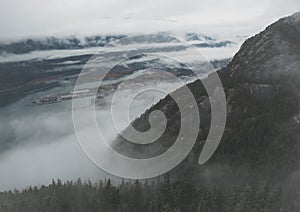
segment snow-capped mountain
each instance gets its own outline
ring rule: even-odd
[[[143,69],[147,67],[147,63],[152,63],[158,61],[148,56],[150,54],[163,55],[174,58],[180,61],[186,65],[191,64],[196,64],[201,65],[201,60],[210,61],[216,69],[223,67],[228,63],[234,54],[239,49],[241,41],[237,43],[235,38],[231,41],[218,39],[201,34],[191,33],[185,33],[181,38],[165,33],[156,33],[158,34],[138,35],[100,35],[81,37],[74,36],[61,38],[55,37],[51,37],[35,39],[27,39],[6,43],[0,43],[0,92],[2,96],[7,94],[11,97],[12,92],[18,96],[25,92],[30,92],[36,89],[58,86],[63,82],[74,82],[80,72],[84,66],[90,59],[94,55],[105,60],[110,60],[116,63],[120,62],[125,59],[129,59],[133,56],[143,55],[142,59],[136,60],[130,64],[131,68],[129,72],[126,67],[113,70],[118,70],[117,77]],[[177,69],[182,75],[186,67],[181,67]],[[172,63],[166,63],[164,67],[171,65],[166,69],[172,69]],[[102,69],[107,68],[104,61]]]
[[[31,39],[31,38],[13,42],[0,44],[0,54],[23,54],[28,53],[32,51],[49,50],[53,50],[76,49],[80,49],[94,47],[102,47],[108,45],[111,41],[119,40],[125,37],[125,35],[110,35],[104,36],[97,35],[93,36],[89,36],[81,38],[80,37],[72,36],[63,38],[55,37],[50,37],[35,39]]]
[[[9,54],[23,54],[28,53],[34,51],[57,50],[78,49],[82,49],[94,47],[103,47],[111,45],[131,45],[136,44],[173,43],[177,43],[178,41],[175,37],[171,36],[167,36],[166,37],[167,33],[156,33],[158,34],[138,35],[98,35],[82,37],[74,36],[65,37],[61,37],[31,38],[25,39],[18,41],[4,42],[0,42],[0,55]],[[226,40],[218,40],[215,38],[206,35],[194,33],[185,33],[182,38],[188,42],[193,44],[197,47],[224,47],[230,44],[235,44],[235,42]]]

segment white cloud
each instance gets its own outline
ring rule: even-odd
[[[2,137],[7,137],[13,145],[10,149],[0,153],[0,191],[9,189],[20,188],[25,188],[31,185],[41,185],[50,183],[52,179],[60,179],[64,181],[70,180],[83,179],[88,179],[95,181],[109,177],[113,177],[95,166],[88,158],[80,147],[75,134],[72,118],[71,103],[70,101],[47,105],[28,105],[28,103],[33,96],[29,96],[7,107],[5,111],[1,108],[0,112],[1,118],[6,120],[5,129],[0,128],[0,133]],[[128,113],[131,119],[137,117],[166,94],[159,92],[154,92],[150,90],[133,99],[130,106]],[[92,108],[89,101],[85,99],[78,99],[82,104],[82,108],[80,108],[80,125],[77,129],[77,134],[81,134],[91,136],[98,136],[91,125],[89,119]],[[186,81],[180,82],[170,82],[157,80],[158,84],[153,82],[141,87],[152,89],[157,87],[162,89],[167,93],[181,86]],[[120,95],[115,104],[116,114],[124,114],[128,105],[126,105],[131,90],[120,90]],[[101,123],[104,120],[109,120],[110,112],[110,108],[106,106],[96,111],[97,122]],[[105,122],[105,125],[101,128],[108,141],[117,136],[117,132],[113,127]],[[117,116],[115,120],[123,129],[127,126],[128,120],[121,119]],[[50,91],[53,92],[61,92],[61,87]],[[47,92],[36,93],[36,96],[45,95]],[[106,97],[103,101],[109,101],[111,97]],[[106,157],[102,155],[99,157]]]
[[[215,0],[199,0],[201,1],[189,0],[182,1],[176,0],[167,0],[163,1],[155,0],[146,0],[142,1],[138,0],[92,0],[88,1],[82,0],[28,0],[24,1],[12,0],[2,0],[0,3],[0,38],[5,39],[9,39],[27,36],[35,36],[65,34],[74,34],[79,33],[83,34],[98,33],[102,34],[119,33],[141,33],[159,31],[178,31],[183,30],[190,31],[227,32],[229,31],[241,33],[254,33],[279,18],[293,13],[300,9],[299,0],[267,0],[263,1],[255,0],[250,1],[228,0],[219,1]]]

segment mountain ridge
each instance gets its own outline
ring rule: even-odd
[[[101,47],[119,45],[125,45],[143,43],[163,43],[178,42],[174,36],[170,35],[169,37],[167,33],[155,33],[157,34],[139,35],[98,35],[78,37],[79,36],[60,37],[56,37],[32,38],[24,39],[17,41],[4,42],[0,43],[0,55],[11,54],[22,54],[29,53],[33,51],[54,50],[77,49],[81,49],[95,47]],[[219,41],[214,38],[202,34],[192,33],[187,33],[182,37],[188,42],[199,42],[194,44],[197,47],[205,48],[212,47],[223,47],[235,44],[233,41],[225,40],[219,40]],[[131,38],[134,37],[134,40]]]
[[[241,47],[227,67],[217,71],[224,86],[228,107],[226,128],[219,147],[210,160],[202,166],[197,165],[199,154],[207,136],[211,118],[209,100],[200,79],[187,85],[194,95],[199,109],[201,119],[200,130],[196,144],[193,150],[183,163],[178,166],[171,172],[176,179],[187,175],[197,181],[206,181],[205,172],[212,172],[213,167],[220,167],[212,173],[209,181],[219,184],[222,177],[232,180],[232,185],[245,180],[256,180],[274,176],[274,180],[284,181],[290,178],[292,174],[300,168],[297,162],[300,154],[299,140],[300,136],[300,126],[297,118],[300,110],[299,79],[300,68],[298,47],[299,43],[295,43],[292,47],[286,43],[298,41],[300,34],[298,30],[299,20],[295,18],[298,14],[281,19],[268,27],[262,32],[247,40]],[[144,131],[149,129],[148,117],[151,112],[158,109],[164,112],[168,120],[167,128],[163,136],[153,143],[152,148],[150,145],[145,148],[129,142],[120,136],[115,141],[114,148],[126,155],[139,158],[144,154],[147,156],[152,157],[165,151],[172,145],[180,128],[180,113],[174,101],[169,95],[160,101],[132,123],[137,130]],[[294,59],[288,63],[282,63],[278,61],[273,66],[269,66],[277,56],[287,56]],[[253,45],[262,40],[261,46],[268,46],[257,51],[252,50]],[[285,70],[293,63],[292,71]],[[271,53],[267,58],[261,56]],[[281,42],[273,39],[280,39],[286,42]],[[264,40],[266,34],[271,35]],[[292,37],[290,33],[297,33]],[[276,46],[279,42],[282,47]]]

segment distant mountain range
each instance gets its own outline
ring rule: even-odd
[[[52,37],[37,39],[25,39],[20,41],[4,44],[0,44],[0,54],[9,53],[18,54],[22,54],[27,53],[32,51],[47,50],[52,50],[57,49],[55,50],[72,49],[81,49],[91,47],[103,47],[107,45],[111,42],[126,37],[125,35],[116,35],[114,36],[89,36],[82,39],[74,36],[65,38]]]
[[[223,85],[227,103],[227,121],[221,142],[213,156],[205,164],[199,165],[199,155],[206,141],[211,124],[212,115],[210,101],[219,102],[218,94],[211,98],[200,80],[187,84],[196,101],[201,121],[199,126],[186,126],[199,128],[196,144],[185,160],[161,179],[150,179],[141,184],[138,180],[132,182],[124,180],[117,187],[113,186],[110,180],[93,185],[90,181],[84,184],[79,178],[77,183],[71,182],[53,181],[51,185],[25,189],[23,192],[11,191],[0,193],[0,208],[4,211],[72,211],[76,210],[87,211],[191,211],[280,212],[284,211],[299,212],[300,206],[300,48],[300,11],[291,16],[283,18],[268,27],[263,31],[245,41],[230,62],[218,61],[217,72]],[[78,41],[68,41],[64,44],[38,44],[33,48],[35,42],[20,41],[21,51],[13,44],[4,45],[1,52],[17,54],[30,53],[31,58],[23,61],[24,55],[13,62],[0,63],[0,85],[3,89],[14,88],[20,92],[28,91],[37,81],[43,84],[54,81],[59,85],[59,80],[69,78],[75,79],[83,64],[93,55],[84,51],[77,54],[67,51],[68,55],[57,56],[58,52],[50,55],[31,55],[33,49],[37,50],[64,49],[78,49],[93,45],[118,45],[133,45],[137,55],[129,57],[126,53],[128,48],[118,53],[110,51],[99,53],[103,56],[117,59],[124,54],[127,58],[127,63],[115,66],[115,73],[122,73],[149,67],[150,63],[166,70],[174,68],[142,53],[136,44],[143,44],[143,51],[168,53],[172,52],[188,54],[184,46],[165,46],[176,41],[160,35],[151,35],[147,38],[139,35],[135,40],[114,38],[99,38],[97,42],[92,38],[89,45]],[[166,130],[161,137],[152,143],[142,145],[130,142],[119,135],[112,144],[112,148],[124,155],[139,159],[153,157],[170,149],[180,132],[181,119],[186,119],[171,95],[167,95],[131,123],[139,131],[144,132],[151,128],[149,121],[150,113],[157,110],[163,111],[167,120]],[[218,41],[206,36],[188,33],[185,40],[201,48],[211,47],[220,50],[234,44]],[[172,93],[185,100],[182,87]],[[185,74],[183,65],[178,63],[176,67],[179,74]],[[184,110],[196,106],[189,101],[184,102]],[[208,72],[208,77],[202,80],[209,80],[211,76]],[[155,127],[162,123],[155,121]],[[116,168],[125,169],[122,164]],[[181,136],[181,142],[187,142]],[[160,43],[157,48],[153,43]],[[27,86],[19,88],[22,83]],[[0,96],[0,100],[8,100]],[[127,127],[123,133],[129,132]],[[24,154],[29,154],[27,148]],[[84,120],[81,124],[86,127]],[[91,134],[85,133],[85,137]]]
[[[189,54],[187,45],[204,50],[208,50],[211,61],[215,68],[224,67],[230,60],[235,51],[239,48],[239,44],[235,41],[219,40],[202,34],[190,33],[184,34],[182,42],[166,33],[156,33],[158,34],[138,35],[131,36],[127,35],[108,35],[102,36],[98,35],[94,36],[78,37],[74,36],[62,38],[55,37],[51,37],[36,39],[26,39],[9,43],[0,43],[0,97],[1,95],[0,105],[4,105],[25,95],[26,93],[41,89],[45,89],[60,86],[62,81],[74,83],[79,73],[92,56],[96,54],[100,57],[113,59],[117,60],[124,55],[126,56],[129,52],[133,52],[137,55],[147,53],[170,54],[171,56],[175,54],[177,58],[184,57]],[[117,77],[145,68],[150,61],[148,57],[147,61],[137,61],[131,64],[132,69],[129,73],[127,68],[118,69]],[[200,61],[189,61],[198,63]]]
[[[37,39],[31,39],[31,38],[13,42],[5,43],[0,43],[0,55],[7,54],[24,54],[33,51],[56,50],[77,49],[81,49],[95,47],[104,47],[110,45],[122,45],[154,43],[162,43],[179,42],[174,38],[165,36],[165,33],[159,33],[155,34],[135,36],[134,35],[135,39],[123,39],[131,36],[125,35],[100,35],[81,37],[72,36],[63,38],[55,37],[49,37]],[[197,47],[207,48],[210,47],[224,47],[235,44],[233,41],[219,41],[214,38],[202,34],[190,33],[186,33],[183,38],[187,41],[198,41],[193,44]]]

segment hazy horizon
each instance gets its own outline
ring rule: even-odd
[[[204,33],[216,36],[220,35],[224,36],[237,35],[252,35],[262,30],[268,25],[281,18],[292,14],[300,10],[300,6],[297,0],[293,0],[285,1],[281,0],[254,1],[249,0],[241,2],[236,0],[216,1],[172,1],[170,0],[162,2],[156,1],[139,1],[135,0],[121,1],[112,1],[106,0],[102,1],[64,0],[60,1],[56,0],[49,2],[33,0],[23,1],[9,0],[4,0],[0,2],[0,40],[7,41],[31,37],[56,36],[82,35],[103,34],[129,34],[144,33],[167,32],[191,32]]]

